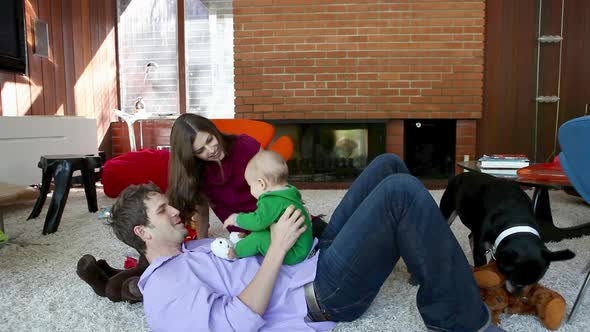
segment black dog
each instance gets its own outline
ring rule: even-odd
[[[510,293],[518,294],[526,286],[536,283],[543,277],[551,262],[572,259],[575,255],[571,250],[564,250],[553,252],[548,249],[540,237],[530,198],[520,187],[516,182],[477,172],[467,172],[454,177],[449,183],[441,200],[440,207],[444,217],[451,223],[458,214],[463,224],[471,230],[470,238],[472,242],[473,257],[475,266],[480,266],[487,263],[486,250],[490,248],[500,270],[507,277],[506,288]]]

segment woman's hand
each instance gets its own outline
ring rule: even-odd
[[[275,248],[285,254],[294,244],[300,235],[304,233],[307,227],[304,223],[306,219],[300,210],[296,210],[294,206],[290,205],[285,211],[278,221],[270,226],[271,238],[271,244],[269,250],[274,247]]]

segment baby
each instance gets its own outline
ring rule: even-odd
[[[270,245],[271,240],[269,226],[278,220],[288,206],[293,205],[302,212],[305,218],[305,224],[307,228],[287,254],[284,260],[284,264],[291,265],[296,264],[304,260],[309,253],[313,243],[312,228],[310,217],[302,202],[300,192],[294,187],[287,183],[288,169],[286,163],[280,155],[271,151],[262,150],[249,161],[245,170],[245,178],[250,188],[251,194],[258,200],[256,211],[249,213],[232,214],[224,221],[224,228],[234,225],[252,232],[244,238],[237,239],[230,236],[231,241],[235,243],[234,249],[230,244],[227,256],[229,259],[252,256],[259,254],[265,255]]]

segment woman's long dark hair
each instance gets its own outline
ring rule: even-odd
[[[175,121],[172,128],[170,138],[171,143],[170,160],[169,159],[168,187],[167,194],[171,205],[179,210],[181,218],[186,221],[190,219],[195,212],[201,212],[198,209],[205,204],[206,200],[200,192],[201,172],[204,162],[200,159],[194,156],[193,149],[193,142],[198,132],[206,132],[216,137],[226,156],[230,153],[232,147],[236,137],[233,135],[224,134],[220,132],[212,121],[204,117],[194,114],[186,113],[179,116]]]

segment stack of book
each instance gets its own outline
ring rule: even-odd
[[[479,160],[479,167],[481,172],[499,176],[516,176],[518,169],[529,166],[529,160],[527,156],[522,154],[495,154],[491,155],[484,155]]]

